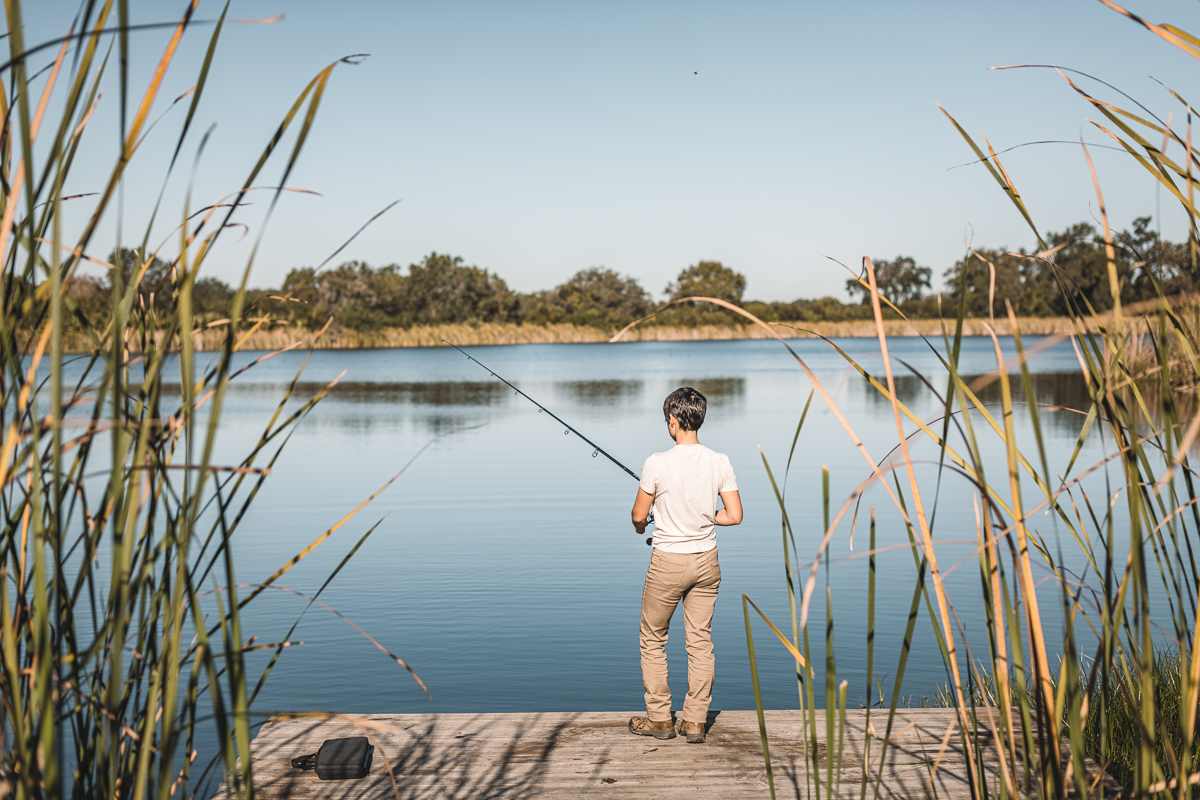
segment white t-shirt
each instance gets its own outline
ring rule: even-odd
[[[690,444],[678,444],[669,450],[652,454],[646,460],[641,471],[640,488],[654,497],[653,508],[655,523],[652,543],[654,548],[673,553],[696,553],[716,548],[716,513],[719,493],[739,490],[729,458],[701,444]]]

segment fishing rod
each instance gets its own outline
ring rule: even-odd
[[[565,428],[564,435],[571,433],[593,448],[592,456],[602,455],[636,481],[640,482],[639,475],[569,423],[507,379],[493,370],[481,361],[462,348],[443,339],[444,344],[454,349],[476,364],[491,375],[537,407],[540,411],[548,415]],[[653,525],[652,513],[647,523]],[[652,539],[647,538],[645,543],[650,544]]]

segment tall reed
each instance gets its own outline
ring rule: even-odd
[[[350,58],[324,66],[290,99],[273,134],[227,197],[194,200],[190,181],[181,207],[169,213],[163,198],[194,146],[193,181],[208,137],[193,135],[218,47],[229,24],[228,2],[212,20],[198,17],[198,0],[179,4],[180,16],[167,22],[134,25],[124,0],[84,3],[56,41],[27,44],[20,0],[5,0],[8,53],[0,77],[0,435],[0,797],[184,797],[222,780],[239,796],[252,794],[250,748],[253,700],[288,641],[258,643],[244,625],[245,607],[358,514],[370,497],[269,576],[238,575],[232,545],[244,519],[293,430],[329,388],[299,403],[285,390],[259,435],[233,464],[213,460],[229,383],[274,353],[261,354],[235,368],[235,355],[264,320],[252,318],[245,304],[246,289],[263,236],[317,117],[332,72]],[[117,234],[136,245],[141,261],[130,274],[96,256],[100,229],[118,217],[125,173],[149,137],[167,135],[153,114],[164,105],[163,85],[184,40],[204,31],[208,43],[192,88],[175,101],[183,114],[152,212],[140,228],[117,219]],[[197,358],[191,290],[219,244],[241,226],[239,213],[252,191],[270,199],[208,366]],[[82,148],[95,160],[109,142],[92,122],[101,103],[115,104],[121,144],[103,180],[84,196],[63,196]],[[111,298],[103,316],[88,319],[73,302],[71,286],[85,270],[106,270]],[[148,76],[132,75],[129,65],[137,44],[157,40],[163,51]],[[156,256],[170,263],[169,279],[148,294],[144,276]],[[247,653],[270,650],[271,662],[257,677],[247,673]],[[82,331],[87,344],[75,358],[64,352],[67,330]],[[86,207],[79,225],[63,222],[65,203]],[[171,232],[159,245],[150,242],[161,219]],[[197,751],[205,736],[217,750]],[[162,390],[177,382],[180,394]]]

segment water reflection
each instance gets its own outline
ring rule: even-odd
[[[746,380],[742,377],[708,377],[710,378],[689,379],[683,378],[672,381],[672,388],[683,386],[691,386],[701,392],[709,401],[726,402],[736,402],[744,398],[746,387]]]
[[[327,395],[332,399],[349,403],[424,406],[492,406],[505,402],[512,391],[497,382],[381,382],[352,381],[335,384]],[[239,383],[235,381],[229,384],[229,393],[244,396],[266,396],[277,398],[287,391],[288,385],[280,383]],[[296,399],[307,399],[324,389],[327,383],[303,381],[296,384],[293,394]],[[180,384],[163,384],[164,394],[179,395]]]
[[[427,410],[415,407],[398,408],[393,413],[379,413],[364,409],[361,413],[351,410],[339,413],[312,413],[303,421],[304,428],[309,431],[330,431],[357,435],[380,434],[398,435],[408,431],[437,435],[461,432],[483,426],[494,420],[494,415]]]
[[[1034,395],[1038,404],[1086,412],[1091,403],[1085,382],[1079,373],[1038,373],[1030,375]],[[1000,382],[996,380],[977,390],[980,399],[986,403],[1001,403],[1002,393]],[[1025,398],[1025,386],[1020,375],[1011,375],[1010,381],[1015,402]],[[973,375],[967,381],[969,385],[978,377]]]
[[[1042,419],[1063,430],[1074,432],[1078,430],[1084,418],[1073,411],[1086,411],[1091,403],[1086,385],[1079,373],[1056,372],[1052,373],[1031,373],[1029,377],[1036,401],[1043,412]],[[945,394],[946,381],[944,376],[930,382],[937,394],[920,378],[911,374],[896,374],[894,378],[898,400],[912,406],[926,401],[941,405],[936,396]],[[962,375],[965,383],[973,388],[982,403],[989,406],[999,406],[1002,401],[1002,392],[999,380],[993,379],[975,389],[985,375]],[[1026,400],[1025,386],[1020,374],[1009,375],[1014,404],[1024,404]],[[862,384],[864,393],[871,404],[890,407],[890,401],[863,379]]]
[[[601,380],[563,381],[554,383],[555,392],[570,400],[578,403],[615,405],[621,402],[628,402],[640,397],[644,388],[644,382],[640,380],[619,379]]]
[[[486,417],[461,414],[435,413],[426,413],[414,416],[411,421],[419,430],[439,436],[448,434],[459,433],[486,425],[488,421]]]

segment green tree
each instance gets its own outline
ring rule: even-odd
[[[925,291],[930,288],[932,271],[929,267],[921,266],[910,256],[899,256],[893,259],[877,259],[873,261],[878,289],[882,295],[898,305],[919,300]],[[869,291],[854,279],[847,279],[845,286],[852,299],[857,297],[861,303],[866,304],[870,301]]]
[[[746,286],[745,276],[717,261],[700,261],[681,271],[675,280],[664,289],[670,301],[690,296],[703,296],[720,298],[741,305]],[[657,318],[661,323],[678,325],[725,324],[741,322],[727,311],[708,304],[688,304],[687,307],[677,307],[669,309]]]
[[[193,308],[196,313],[226,316],[234,294],[233,289],[220,279],[213,277],[206,277],[196,280],[193,286]]]
[[[120,247],[114,249],[109,257],[109,262],[120,275],[122,288],[127,290],[132,282],[140,277],[137,289],[138,307],[160,311],[166,310],[174,304],[172,265],[154,255],[148,254],[140,248],[130,248]],[[111,287],[114,276],[110,274],[108,286]]]
[[[374,296],[374,308],[389,324],[400,325],[411,324],[406,306],[409,281],[403,272],[403,268],[396,264],[389,264],[376,270],[372,276],[372,285]]]
[[[81,320],[96,319],[106,312],[110,301],[109,292],[102,280],[90,275],[77,275],[64,280],[65,297],[68,309]]]
[[[1174,243],[1164,240],[1151,227],[1153,221],[1151,217],[1140,217],[1133,220],[1131,228],[1114,235],[1114,243],[1125,279],[1122,291],[1122,300],[1135,301],[1153,298],[1161,291],[1166,294],[1197,290],[1197,278],[1187,244]]]
[[[577,324],[612,329],[648,314],[652,307],[650,295],[635,279],[621,275],[613,270],[601,267],[592,267],[577,272],[565,282],[547,291],[528,295],[521,315],[524,321]]]
[[[379,310],[375,288],[375,273],[369,265],[360,261],[350,261],[315,275],[315,284],[318,312],[322,319],[332,317],[337,324],[354,329],[365,329],[379,326],[387,322],[385,315]]]
[[[747,282],[745,276],[717,261],[704,260],[685,268],[672,283],[668,284],[664,290],[670,300],[675,300],[689,296],[706,296],[719,298],[734,303],[741,303]]]
[[[499,276],[479,267],[465,265],[462,258],[433,252],[420,262],[409,266],[406,289],[406,315],[412,323],[428,324],[474,322],[514,322],[518,320],[519,300]]]
[[[281,292],[299,302],[310,304],[315,304],[318,298],[317,289],[317,278],[315,269],[311,267],[303,267],[290,270],[286,276],[281,286]]]
[[[1109,285],[1107,261],[1102,239],[1093,226],[1087,223],[1077,223],[1062,231],[1047,234],[1047,242],[1055,251],[1050,258],[1054,267],[1043,266],[1036,271],[1036,279],[1028,282],[1033,292],[1027,313],[1070,314],[1072,301],[1077,305],[1076,311],[1085,313],[1091,310],[1104,310],[1111,307],[1111,290]]]
[[[277,292],[256,293],[254,300],[256,307],[261,306],[275,318],[308,327],[316,327],[324,323],[328,317],[318,303],[317,278],[315,269],[311,267],[302,267],[289,270]]]
[[[946,313],[954,315],[965,293],[966,313],[970,316],[987,317],[992,310],[1001,316],[1005,313],[1004,301],[1010,301],[1019,313],[1032,314],[1025,286],[1031,268],[1029,260],[1020,255],[1001,250],[980,249],[967,254],[944,273],[947,293]],[[1034,271],[1037,265],[1033,262]]]

